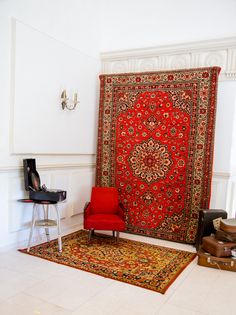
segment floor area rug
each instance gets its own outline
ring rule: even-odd
[[[194,243],[196,235],[199,209],[209,209],[211,190],[212,168],[218,74],[221,68],[215,67],[154,72],[100,75],[100,100],[96,176],[96,186],[114,186],[118,188],[120,200],[124,205],[126,210],[126,228],[127,232],[187,243]]]
[[[164,294],[167,289],[184,269],[194,258],[196,254],[185,251],[158,246],[136,241],[133,241],[122,238],[116,243],[115,238],[105,235],[98,234],[93,237],[91,243],[88,245],[88,233],[84,229],[62,237],[63,248],[63,252],[59,254],[57,240],[53,240],[49,243],[45,243],[31,247],[29,254],[26,249],[20,249],[21,252],[35,256],[58,263],[96,274],[105,277],[124,282]]]

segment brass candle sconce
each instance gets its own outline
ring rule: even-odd
[[[63,90],[62,94],[61,95],[61,105],[63,110],[66,109],[70,110],[74,110],[79,102],[77,99],[77,93],[74,93],[73,99],[70,100],[67,96],[66,90]]]

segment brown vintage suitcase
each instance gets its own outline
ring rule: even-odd
[[[232,233],[236,233],[236,219],[224,219],[220,221],[220,229],[226,232]]]
[[[232,233],[226,232],[222,230],[217,230],[215,234],[215,238],[221,241],[230,242],[235,242],[236,244],[236,233]]]
[[[230,258],[232,257],[227,257],[221,258],[213,256],[210,254],[201,249],[200,249],[197,254],[198,256],[198,265],[213,268],[230,271],[236,271],[236,259]]]
[[[235,247],[236,247],[236,243],[234,242],[225,242],[217,240],[214,236],[207,236],[202,238],[202,249],[203,249],[208,252],[214,256],[219,257],[227,257],[231,256],[231,249]]]

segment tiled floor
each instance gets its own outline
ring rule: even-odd
[[[16,250],[0,252],[0,315],[7,315],[133,315],[204,315],[236,315],[235,297],[236,291],[236,273],[197,266],[196,258],[181,274],[164,295],[81,271],[27,255],[21,253]],[[165,246],[194,251],[192,246],[126,234],[122,234],[123,237]]]

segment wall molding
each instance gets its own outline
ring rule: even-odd
[[[192,42],[180,44],[153,47],[107,52],[101,53],[102,67],[102,73],[113,73],[149,71],[169,70],[185,68],[193,68],[215,66],[219,66],[222,68],[219,79],[222,80],[236,80],[236,37],[229,37],[220,39]]]
[[[96,165],[96,163],[76,163],[74,164],[58,164],[38,165],[37,163],[37,170],[48,171],[52,170],[78,169],[87,169],[85,168],[95,169]],[[21,166],[0,166],[0,173],[7,173],[12,172],[23,171],[23,167]],[[228,179],[231,177],[231,173],[227,172],[213,172],[213,178],[215,177],[219,177],[223,179]]]
[[[232,173],[226,172],[213,172],[213,177],[219,177],[223,179],[223,178],[228,180],[230,178],[231,174]]]
[[[64,170],[69,169],[78,169],[91,168],[91,169],[95,168],[95,163],[77,163],[73,164],[57,164],[39,165],[37,163],[37,170],[47,171],[51,170],[55,170],[64,169]],[[23,171],[23,167],[21,166],[0,166],[0,173],[6,173],[19,171]]]

